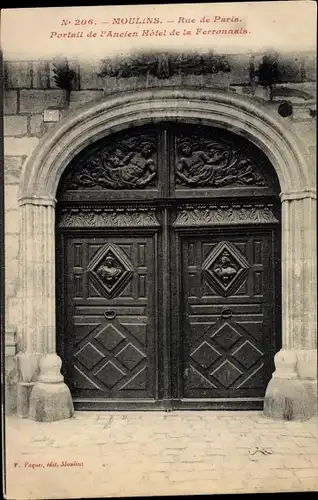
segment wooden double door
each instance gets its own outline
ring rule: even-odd
[[[168,208],[158,209],[150,215],[156,222],[150,227],[95,229],[66,229],[60,233],[58,297],[59,347],[67,383],[71,390],[76,407],[84,409],[209,408],[261,408],[267,384],[273,371],[273,357],[279,346],[279,286],[277,230],[272,226],[212,227],[179,227],[175,222],[183,216]]]
[[[261,408],[268,381],[274,369],[273,358],[280,345],[280,293],[278,181],[266,157],[249,142],[229,132],[199,125],[163,122],[118,132],[93,144],[73,159],[63,176],[57,194],[57,345],[63,364],[63,373],[78,408],[93,409],[178,408]]]

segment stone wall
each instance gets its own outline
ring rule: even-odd
[[[137,89],[167,86],[181,86],[205,88],[221,88],[230,92],[243,93],[257,102],[261,102],[278,115],[278,105],[285,100],[293,105],[293,114],[285,118],[288,127],[293,128],[306,146],[314,178],[315,174],[315,134],[316,114],[315,95],[316,91],[314,59],[308,56],[300,78],[298,73],[288,81],[275,85],[273,95],[270,101],[268,89],[259,85],[252,88],[250,84],[250,58],[246,56],[230,59],[231,72],[205,75],[178,74],[166,79],[160,79],[152,75],[135,76],[126,78],[110,76],[100,77],[98,73],[100,69],[99,64],[70,62],[70,66],[74,72],[71,91],[66,99],[65,90],[57,87],[54,61],[44,62],[5,62],[4,120],[5,188],[5,258],[6,262],[5,285],[6,330],[7,380],[14,381],[14,367],[12,363],[16,343],[19,344],[19,334],[15,342],[15,331],[19,333],[20,303],[21,284],[19,274],[19,259],[20,253],[18,191],[20,175],[24,165],[43,137],[56,123],[44,122],[43,112],[49,108],[60,108],[62,117],[73,112],[81,106],[93,102],[113,93],[124,92]]]

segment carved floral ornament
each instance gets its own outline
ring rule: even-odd
[[[124,208],[120,207],[110,209],[104,208],[98,208],[91,206],[92,207],[71,208],[67,208],[62,211],[60,218],[58,222],[58,227],[109,227],[113,228],[128,227],[158,227],[159,223],[156,216],[154,207],[146,207],[138,206],[138,208],[130,207],[128,206]]]
[[[204,206],[199,206],[187,205],[179,210],[174,225],[175,227],[204,226],[243,224],[253,224],[258,223],[263,224],[277,224],[279,221],[274,212],[272,205],[247,205],[225,206],[219,207],[206,205]]]

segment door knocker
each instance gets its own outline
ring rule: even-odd
[[[115,318],[116,316],[116,311],[114,310],[106,310],[104,313],[105,318],[109,320],[111,320]]]
[[[227,319],[231,318],[232,314],[232,311],[228,308],[226,308],[221,311],[221,318],[226,319]]]

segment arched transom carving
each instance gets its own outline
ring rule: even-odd
[[[279,189],[275,173],[267,158],[254,146],[242,138],[221,129],[197,125],[170,123],[166,122],[157,125],[143,126],[109,136],[96,142],[74,158],[62,179],[60,186],[60,193],[88,190],[101,191],[135,190],[142,191],[150,189],[155,197],[165,191],[168,183],[170,187],[170,194],[191,191],[213,190],[217,196],[224,188],[232,188],[236,192],[243,188],[259,190],[260,194],[277,193]]]

